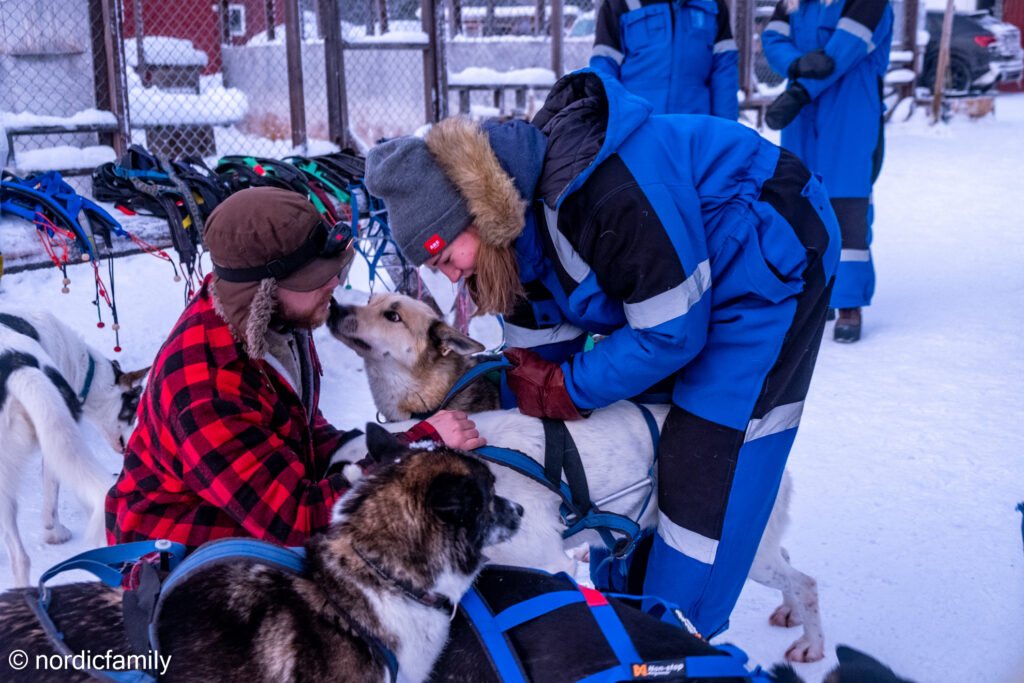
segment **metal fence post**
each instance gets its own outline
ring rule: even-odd
[[[286,25],[285,29],[286,45],[287,69],[289,86],[290,119],[292,134],[292,142],[294,147],[298,148],[305,147],[307,140],[304,88],[304,80],[302,70],[302,41],[300,27],[300,14],[297,0],[285,0],[285,15]]]
[[[123,17],[120,0],[99,0],[99,8],[96,7],[96,0],[91,0],[90,16],[95,16],[94,11],[98,8],[103,20],[103,49],[105,56],[107,83],[107,94],[110,111],[114,114],[117,124],[117,131],[113,136],[113,148],[119,157],[126,152],[130,143],[130,122],[127,96],[126,67],[123,52]]]
[[[954,11],[954,0],[947,0],[941,33],[933,94],[932,109],[932,124],[938,123],[941,119],[940,115],[946,78],[946,72],[949,62],[949,51]]]
[[[739,87],[747,99],[754,93],[753,72],[753,33],[754,29],[753,18],[753,0],[735,0],[734,24],[735,28],[734,32],[739,54]]]
[[[564,73],[563,62],[563,35],[564,31],[563,12],[563,0],[551,0],[551,19],[550,24],[552,59],[552,71],[554,72],[556,79],[561,77]]]
[[[329,139],[342,148],[351,147],[348,125],[348,114],[344,56],[338,0],[319,0],[319,8],[324,35],[325,73],[328,125]]]
[[[424,86],[425,112],[427,122],[437,122],[441,117],[441,106],[440,101],[443,95],[439,88],[438,35],[436,16],[436,10],[434,0],[421,0],[421,24],[423,32],[428,36],[428,46],[423,53],[423,64]]]

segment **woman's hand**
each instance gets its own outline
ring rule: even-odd
[[[481,438],[473,421],[462,411],[448,410],[441,410],[426,420],[436,431],[448,447],[464,450],[472,450],[486,444],[485,440]]]

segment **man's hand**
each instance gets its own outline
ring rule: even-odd
[[[780,130],[791,124],[802,108],[810,103],[811,99],[805,88],[800,83],[793,83],[767,107],[765,119],[768,127],[774,130]]]
[[[788,76],[791,82],[801,78],[818,79],[828,78],[834,72],[835,66],[834,59],[825,53],[824,48],[818,48],[794,60],[788,67]]]
[[[474,422],[462,411],[442,410],[426,420],[436,431],[446,445],[452,448],[463,450],[472,450],[486,445],[485,439],[481,438]]]
[[[566,420],[577,420],[585,417],[574,404],[565,386],[565,378],[560,365],[545,360],[532,350],[520,348],[510,348],[503,353],[515,367],[508,371],[507,378],[509,387],[516,395],[517,405],[521,413],[535,417],[545,417]]]

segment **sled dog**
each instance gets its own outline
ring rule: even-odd
[[[354,350],[363,359],[370,389],[380,415],[390,421],[408,420],[413,413],[426,413],[436,409],[456,381],[480,360],[472,356],[485,347],[451,327],[427,304],[397,293],[374,294],[366,306],[347,306],[332,302],[328,327],[333,336]],[[651,485],[634,488],[629,485],[646,480],[653,461],[653,440],[639,408],[626,400],[594,412],[589,419],[565,423],[581,455],[592,500],[601,501],[628,490],[600,508],[635,519],[643,530],[656,526],[657,505]],[[499,493],[522,504],[525,510],[520,532],[508,543],[492,548],[488,554],[498,563],[574,574],[575,563],[564,551],[581,543],[600,544],[596,531],[586,531],[564,540],[559,497],[536,481],[504,466],[491,464]],[[779,545],[787,522],[792,480],[786,473],[748,578],[783,592],[783,603],[771,616],[771,624],[783,626],[804,625],[803,635],[787,650],[786,657],[792,661],[816,661],[824,657],[824,638],[820,621],[815,580],[790,566],[787,552]],[[545,448],[542,421],[513,411],[499,409],[498,388],[483,379],[455,397],[447,407],[471,412],[476,426],[489,445],[517,450],[543,464]],[[356,439],[346,444],[335,458],[356,461],[362,444]],[[661,428],[669,406],[649,404],[648,408]],[[399,430],[409,427],[409,422],[394,422],[387,427]],[[649,492],[652,500],[643,508]]]
[[[389,653],[396,659],[400,681],[425,681],[446,642],[456,605],[485,563],[484,547],[509,538],[516,531],[522,511],[519,505],[494,494],[494,477],[477,458],[439,446],[431,450],[404,447],[387,431],[371,423],[366,429],[371,456],[386,464],[360,481],[336,503],[329,529],[305,542],[305,568],[300,575],[245,557],[203,564],[172,587],[157,620],[162,682],[232,680],[250,683],[369,681],[390,682]],[[53,587],[50,614],[71,651],[130,653],[121,611],[121,591],[97,582],[60,585]],[[12,589],[0,597],[0,650],[47,654],[54,651],[25,599],[35,597],[35,588]],[[24,677],[4,680],[69,681],[67,671],[55,672],[50,679],[28,667]]]
[[[0,311],[0,494],[0,526],[16,585],[27,585],[30,563],[17,528],[18,489],[24,464],[36,448],[41,450],[43,466],[43,520],[47,543],[61,543],[69,539],[72,533],[58,519],[58,483],[63,483],[73,491],[89,514],[88,534],[92,543],[103,544],[103,499],[113,479],[90,454],[80,431],[80,420],[89,419],[115,451],[122,452],[131,430],[142,389],[141,382],[148,369],[126,372],[86,343],[70,328],[48,313]]]

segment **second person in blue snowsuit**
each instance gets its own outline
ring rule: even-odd
[[[629,91],[646,99],[653,107],[653,113],[709,114],[733,120],[738,119],[738,53],[731,29],[728,8],[724,0],[603,0],[597,14],[594,47],[589,66],[619,80]]]
[[[521,412],[532,416],[571,419],[659,386],[671,406],[660,439],[658,481],[659,525],[637,561],[643,592],[676,602],[706,636],[724,628],[748,572],[775,499],[812,374],[839,252],[838,227],[822,187],[798,159],[740,124],[706,116],[651,116],[649,104],[606,76],[587,70],[561,78],[533,122],[479,123],[459,118],[443,119],[422,138],[407,136],[381,143],[367,154],[365,184],[387,207],[392,234],[407,259],[439,269],[454,282],[463,278],[482,312],[502,315],[508,357],[516,366],[506,378]],[[603,563],[592,561],[599,587],[620,577]],[[588,333],[606,337],[585,351]]]
[[[782,130],[781,145],[796,154],[812,171],[822,175],[842,230],[842,254],[831,305],[840,310],[834,333],[836,341],[851,342],[860,339],[862,307],[870,305],[875,286],[875,272],[870,250],[873,209],[871,202],[872,187],[881,169],[883,150],[883,78],[888,65],[893,26],[893,12],[887,0],[780,0],[761,38],[765,55],[774,70],[789,77],[788,89],[768,108],[766,119],[770,127]]]

